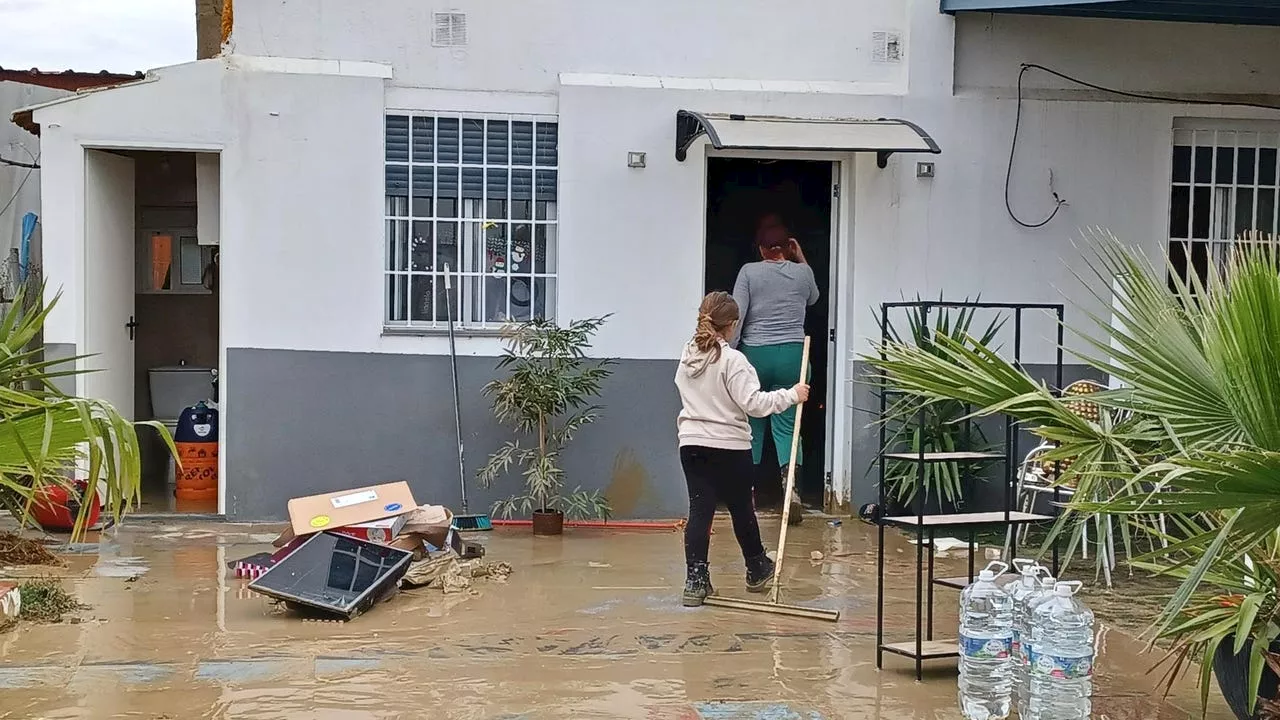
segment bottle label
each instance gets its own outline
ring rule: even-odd
[[[1036,676],[1068,680],[1086,679],[1093,675],[1093,656],[1067,657],[1043,653],[1030,649],[1028,654],[1031,673]]]
[[[1012,637],[994,638],[972,638],[961,634],[959,640],[961,654],[966,657],[979,660],[991,660],[1006,659],[1011,656]]]

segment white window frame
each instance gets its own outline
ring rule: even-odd
[[[496,333],[509,322],[527,319],[541,309],[541,317],[554,321],[557,307],[559,232],[559,118],[553,115],[387,109],[385,117],[407,118],[412,133],[416,119],[430,119],[433,133],[431,162],[419,162],[413,155],[413,136],[409,140],[410,154],[407,161],[386,159],[386,127],[383,134],[383,172],[405,167],[409,178],[405,207],[397,208],[390,195],[384,196],[383,328],[389,332],[442,332],[448,329],[443,307],[433,307],[440,295],[433,283],[444,283],[444,268],[433,267],[440,257],[440,226],[454,224],[459,267],[450,267],[455,329],[481,334]],[[441,216],[438,190],[432,189],[430,216],[416,211],[413,192],[414,168],[430,168],[438,189],[440,168],[459,173],[456,216]],[[486,251],[490,230],[500,226],[506,241],[505,263],[513,264],[517,230],[527,230],[527,271],[498,270],[488,266],[492,259]],[[462,162],[462,131],[466,121],[484,121],[482,163]],[[439,124],[442,119],[459,122],[459,155],[456,163],[439,162]],[[513,165],[513,123],[530,123],[533,134],[532,165]],[[414,268],[412,247],[418,224],[430,223],[433,264],[425,269]],[[538,124],[555,124],[557,136],[556,163],[538,165]],[[507,122],[506,163],[490,163],[488,121]],[[506,202],[505,217],[490,217],[489,170],[505,172],[507,185],[505,197],[492,199]],[[514,218],[513,180],[517,172],[529,172],[530,186],[528,218]],[[432,282],[432,318],[414,317],[414,282]],[[555,183],[553,199],[546,202],[546,213],[539,212],[538,181],[542,173],[551,173]],[[480,199],[461,197],[465,171],[480,172],[482,191]],[[528,311],[512,309],[512,281],[528,280]],[[506,281],[505,308],[492,309],[490,288],[495,280]]]
[[[1280,123],[1267,121],[1197,120],[1177,119],[1174,124],[1171,152],[1169,209],[1166,228],[1167,249],[1171,258],[1180,257],[1185,264],[1183,282],[1189,282],[1196,272],[1197,257],[1204,266],[1203,282],[1210,270],[1221,276],[1226,271],[1233,249],[1243,234],[1256,231],[1273,238],[1280,230]],[[1190,169],[1186,175],[1179,171],[1178,149],[1189,146]],[[1240,160],[1252,156],[1252,177],[1240,177]],[[1207,207],[1201,207],[1206,201],[1196,202],[1197,192],[1207,194]],[[1206,159],[1210,163],[1206,182],[1203,173]],[[1221,172],[1226,162],[1230,162],[1230,173]],[[1207,226],[1199,215],[1208,210]],[[1236,217],[1240,210],[1247,210],[1247,218]]]

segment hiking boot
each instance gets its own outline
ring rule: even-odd
[[[790,498],[790,505],[788,517],[788,526],[796,526],[802,523],[803,519],[804,508],[797,491],[793,488]],[[787,473],[787,468],[783,466],[781,475],[782,479],[782,485],[785,492]],[[795,471],[795,475],[797,479],[801,476],[801,467],[797,465]]]
[[[688,562],[686,585],[683,594],[683,606],[688,607],[698,607],[702,605],[706,597],[713,592],[709,575],[709,567],[707,562]]]
[[[746,578],[746,590],[755,593],[764,592],[770,582],[774,577],[776,566],[774,561],[763,553],[746,560],[747,573]]]

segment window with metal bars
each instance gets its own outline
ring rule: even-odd
[[[442,330],[451,316],[458,327],[483,330],[533,318],[554,319],[556,294],[558,159],[558,125],[555,119],[502,115],[388,113],[385,120],[385,326]]]
[[[1280,124],[1261,122],[1179,122],[1175,124],[1172,154],[1172,176],[1169,218],[1169,236],[1170,284],[1177,275],[1189,283],[1193,277],[1205,283],[1211,271],[1220,276],[1227,268],[1232,250],[1243,236],[1253,236],[1257,233],[1273,242],[1280,225],[1280,204],[1276,201],[1280,176]]]

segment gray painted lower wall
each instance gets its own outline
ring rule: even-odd
[[[444,504],[460,512],[460,495],[448,356],[311,352],[230,348],[227,352],[227,401],[232,420],[226,425],[227,519],[242,521],[283,519],[288,498],[371,484],[407,479],[419,501]],[[563,457],[568,486],[605,490],[618,518],[671,518],[686,515],[686,492],[675,449],[674,419],[679,409],[674,384],[675,361],[621,361],[603,393],[603,418],[577,436]],[[483,491],[473,477],[477,468],[510,434],[493,420],[481,387],[496,377],[494,358],[458,358],[470,511],[487,513],[493,501],[518,490],[518,476]]]
[[[441,503],[460,510],[449,362],[445,356],[288,351],[231,348],[227,351],[228,402],[234,418],[223,430],[227,439],[227,518],[239,521],[283,519],[288,498],[403,479],[409,481],[419,502]],[[620,362],[604,390],[602,419],[582,432],[564,455],[568,485],[606,491],[618,518],[681,518],[687,513],[687,496],[675,449],[674,419],[678,411],[673,360],[628,360]],[[496,377],[494,358],[458,358],[470,511],[488,512],[493,500],[516,492],[519,478],[512,476],[488,491],[479,487],[473,473],[510,434],[493,420],[481,387]],[[878,440],[872,424],[877,406],[869,384],[856,384],[852,476],[854,506],[877,499],[875,460]],[[972,507],[997,506],[1001,499],[997,484],[979,483]],[[1087,367],[1075,365],[1064,368],[1064,382],[1092,376]],[[1032,375],[1053,383],[1051,366],[1027,366]],[[1025,432],[1020,441],[1020,453],[1030,449],[1035,443]],[[855,366],[858,379],[865,379],[866,366]]]

